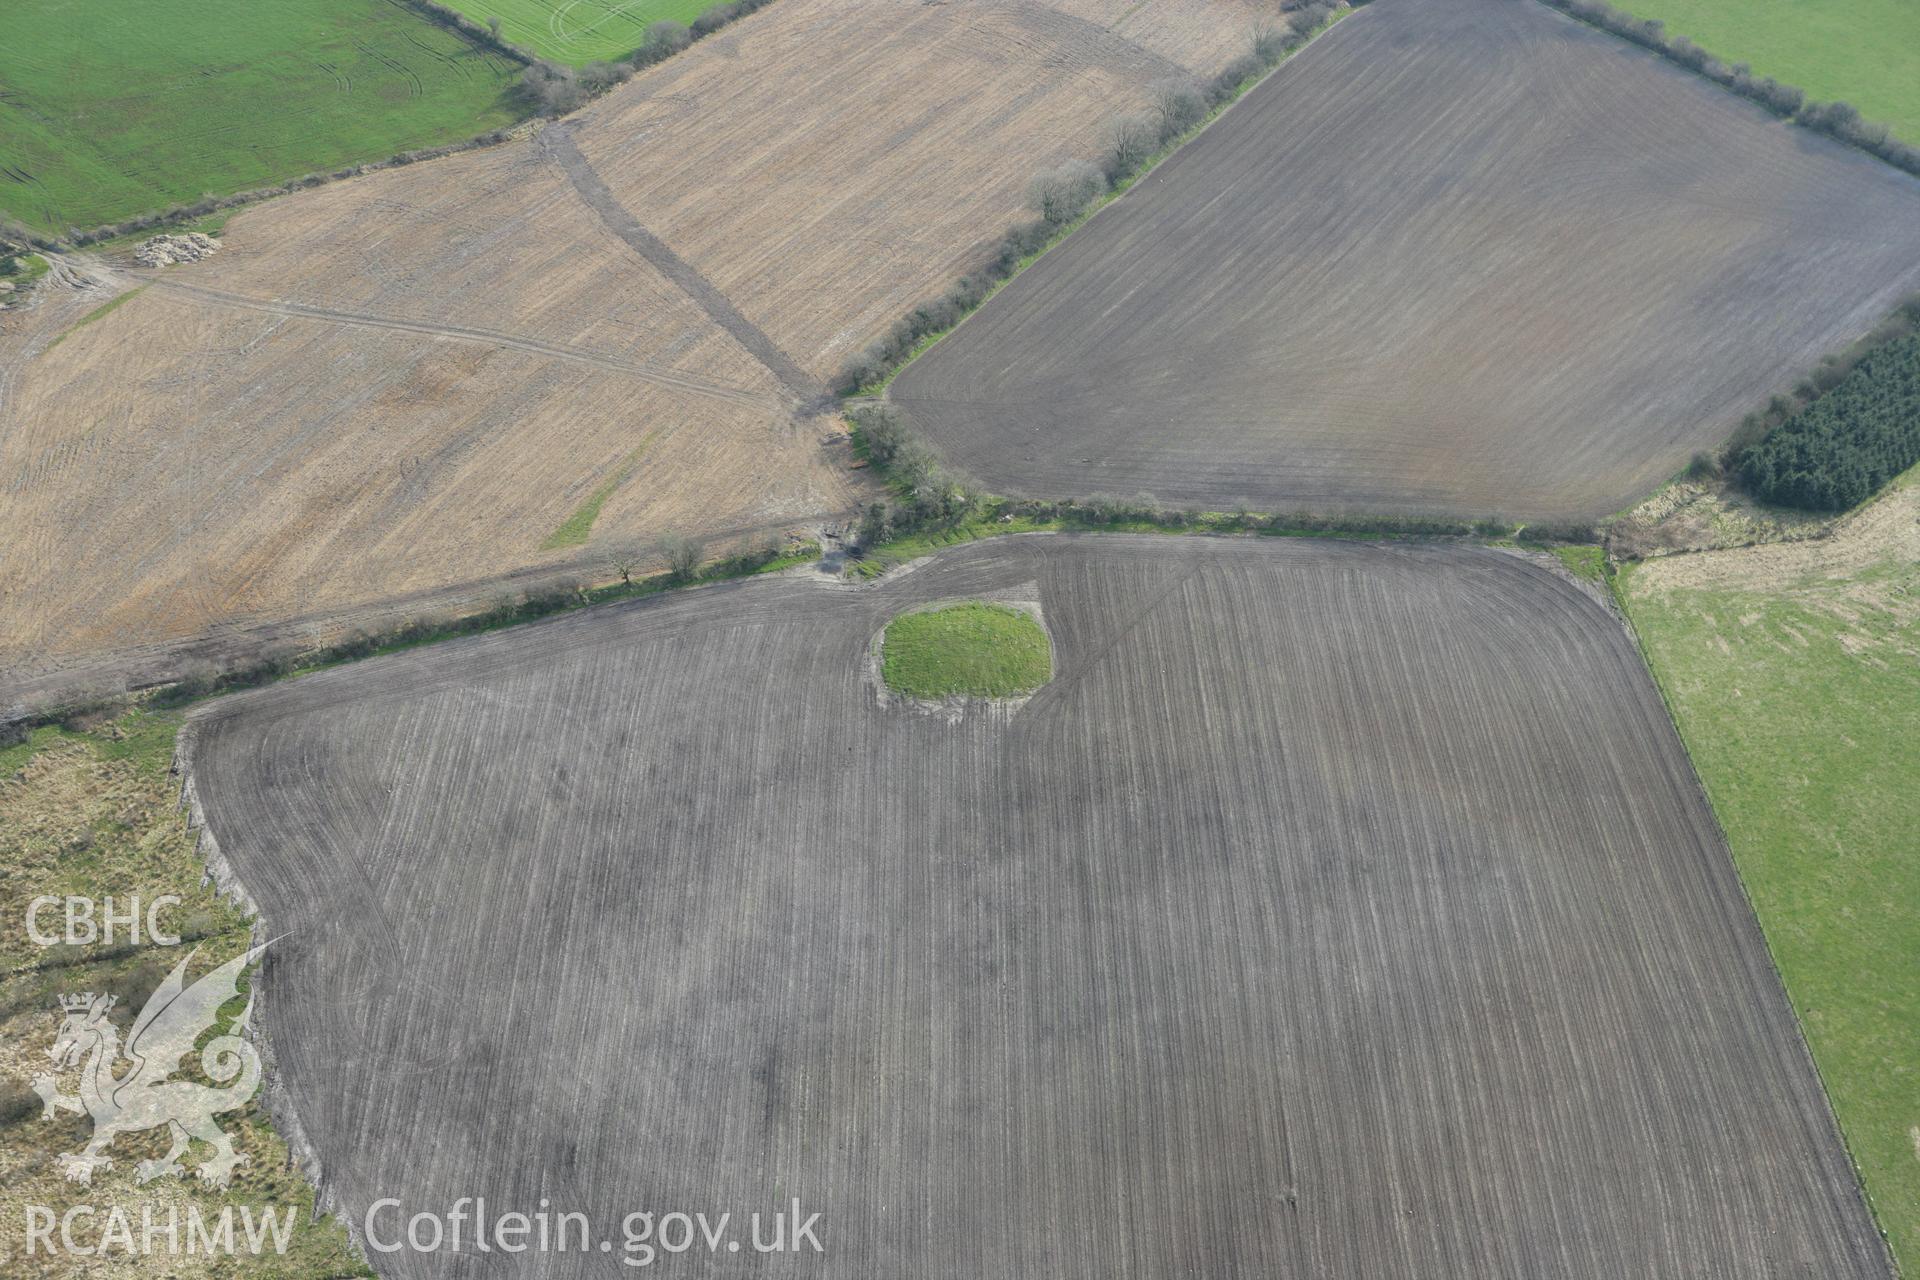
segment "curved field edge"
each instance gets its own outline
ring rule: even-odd
[[[162,21],[150,21],[125,9],[80,9],[60,0],[20,0],[9,7],[9,39],[0,43],[0,79],[9,89],[0,109],[0,212],[44,233],[60,235],[216,195],[258,187],[346,164],[461,140],[518,122],[530,113],[512,91],[520,66],[401,6],[376,0],[335,0],[264,8],[237,0],[179,0]]]
[[[62,1276],[122,1275],[141,1261],[108,1241],[102,1216],[116,1204],[130,1214],[138,1246],[142,1206],[150,1206],[161,1224],[172,1210],[213,1221],[228,1207],[292,1218],[286,1251],[218,1257],[165,1254],[166,1274],[185,1280],[219,1277],[308,1280],[373,1274],[356,1255],[340,1222],[316,1212],[315,1192],[289,1160],[289,1144],[269,1112],[276,1082],[269,1069],[266,1095],[219,1121],[247,1160],[225,1193],[204,1188],[191,1174],[208,1148],[189,1151],[186,1177],[135,1186],[134,1164],[165,1152],[165,1136],[150,1132],[118,1137],[107,1151],[116,1163],[87,1186],[67,1182],[54,1161],[59,1153],[79,1149],[90,1134],[85,1116],[42,1121],[40,1101],[25,1086],[47,1066],[44,1053],[61,1022],[57,996],[78,991],[108,992],[121,998],[114,1016],[123,1029],[159,981],[191,949],[190,980],[249,948],[251,920],[206,881],[202,849],[180,804],[180,787],[171,770],[181,718],[178,714],[137,710],[111,719],[90,718],[79,727],[44,726],[0,749],[0,971],[0,1080],[4,1080],[5,1111],[0,1123],[0,1213],[10,1225],[24,1223],[29,1206],[63,1216],[71,1208],[96,1206],[96,1217],[75,1219],[74,1244],[100,1252],[85,1258],[67,1252],[54,1231],[54,1255],[25,1253],[25,1236],[16,1236],[9,1253],[15,1262],[61,1268]],[[180,947],[127,946],[124,923],[117,941],[41,947],[29,936],[26,917],[32,899],[45,895],[113,899],[117,912],[173,894],[180,902],[161,908],[154,921],[180,938]],[[58,907],[40,915],[39,927],[60,932]],[[55,1079],[63,1093],[75,1091],[70,1072]]]
[[[1126,699],[1126,706],[1142,693],[1121,690],[1155,691],[1163,678],[1199,679],[1192,693],[1169,689],[1157,696],[1145,691],[1147,703],[1179,712],[1175,718],[1187,728],[1162,726],[1152,714],[1127,718],[1152,745],[1145,759],[1158,761],[1156,768],[1173,767],[1170,779],[1182,778],[1197,752],[1225,749],[1236,763],[1221,772],[1252,784],[1240,793],[1251,804],[1265,812],[1259,798],[1278,793],[1271,770],[1249,764],[1242,753],[1271,764],[1287,758],[1293,751],[1332,752],[1337,759],[1352,732],[1361,734],[1362,779],[1385,767],[1382,757],[1426,762],[1421,769],[1439,767],[1443,773],[1458,771],[1489,781],[1504,776],[1509,768],[1544,782],[1560,795],[1548,808],[1561,815],[1552,819],[1557,831],[1568,813],[1591,814],[1595,818],[1577,822],[1578,829],[1606,839],[1613,856],[1621,852],[1613,843],[1620,832],[1643,832],[1652,810],[1664,810],[1670,800],[1688,813],[1684,844],[1698,855],[1689,854],[1679,860],[1684,869],[1671,887],[1711,916],[1713,930],[1732,929],[1739,946],[1710,948],[1712,954],[1732,964],[1735,952],[1743,988],[1750,983],[1758,1003],[1700,998],[1699,992],[1681,1002],[1694,1016],[1717,1016],[1710,1011],[1767,1006],[1766,1051],[1755,1056],[1782,1063],[1795,1058],[1794,1073],[1805,1073],[1805,1096],[1797,1104],[1794,1131],[1804,1138],[1824,1127],[1823,1144],[1836,1142],[1745,903],[1691,778],[1684,778],[1684,757],[1638,659],[1618,624],[1595,613],[1596,606],[1576,599],[1572,589],[1510,566],[1504,557],[1445,551],[1294,545],[1282,549],[1245,543],[1202,546],[1191,540],[1136,539],[1111,549],[1107,540],[1024,539],[1017,548],[1004,542],[998,547],[958,552],[944,562],[862,593],[810,592],[797,584],[764,583],[726,588],[724,601],[718,594],[619,609],[620,617],[578,618],[552,624],[540,638],[501,636],[467,642],[458,658],[428,661],[429,654],[382,663],[377,673],[369,668],[349,683],[342,674],[301,686],[232,699],[196,722],[207,733],[196,764],[196,778],[222,833],[229,855],[239,863],[258,868],[279,857],[278,849],[293,850],[292,880],[283,882],[277,874],[255,877],[260,887],[279,898],[276,904],[264,904],[270,915],[325,907],[325,895],[312,895],[289,886],[315,873],[324,875],[325,857],[316,857],[325,842],[286,842],[271,830],[284,819],[298,822],[307,813],[332,823],[333,816],[363,812],[353,805],[312,807],[291,795],[258,804],[243,777],[251,767],[253,736],[265,731],[279,746],[314,759],[308,752],[342,735],[356,744],[350,756],[329,748],[327,756],[351,776],[354,789],[372,788],[368,795],[381,795],[394,767],[423,757],[416,750],[393,755],[394,743],[377,726],[388,722],[367,717],[377,702],[381,715],[402,714],[415,726],[398,732],[401,739],[417,742],[415,735],[429,726],[417,717],[438,718],[438,707],[457,718],[471,712],[492,724],[494,737],[518,721],[530,742],[545,741],[564,752],[557,763],[569,769],[588,759],[627,790],[636,768],[658,758],[674,758],[704,778],[720,757],[689,756],[674,744],[676,730],[654,718],[668,706],[681,706],[690,724],[698,724],[697,738],[732,759],[732,743],[755,739],[757,730],[743,737],[716,729],[703,706],[685,706],[696,687],[718,694],[721,703],[757,723],[765,722],[773,744],[757,743],[753,748],[763,759],[741,762],[780,795],[763,799],[757,789],[741,796],[741,802],[776,811],[792,829],[786,792],[814,797],[823,783],[812,775],[817,767],[840,779],[815,806],[839,823],[858,819],[861,814],[897,814],[897,805],[875,792],[891,778],[915,789],[945,775],[935,768],[929,775],[899,754],[916,742],[967,758],[985,744],[941,737],[952,729],[912,720],[889,719],[861,697],[858,680],[847,669],[876,618],[892,612],[899,604],[898,592],[912,593],[909,597],[949,598],[962,583],[949,575],[963,574],[966,594],[1006,588],[1040,574],[1040,597],[1046,600],[1050,618],[1065,618],[1062,678],[1036,698],[1020,719],[1038,742],[1081,744],[1100,762],[1109,753],[1138,746],[1127,735],[1086,737],[1086,728],[1071,719],[1048,728],[1047,717],[1077,706],[1106,706],[1115,697]],[[1411,624],[1446,594],[1433,585],[1437,569],[1454,563],[1470,570],[1483,589],[1451,597],[1456,603],[1449,608],[1484,610],[1482,622],[1509,618],[1518,602],[1508,591],[1519,592],[1535,609],[1522,610],[1562,641],[1583,636],[1576,650],[1592,647],[1586,658],[1606,659],[1598,664],[1563,650],[1558,643],[1532,647],[1522,642],[1516,652],[1534,652],[1533,675],[1544,682],[1543,695],[1564,711],[1563,698],[1573,697],[1580,705],[1615,707],[1615,714],[1627,716],[1626,737],[1641,740],[1640,750],[1624,749],[1616,738],[1592,738],[1593,728],[1573,729],[1570,725],[1536,730],[1546,736],[1536,742],[1533,730],[1521,735],[1522,741],[1435,751],[1415,746],[1410,756],[1366,729],[1373,724],[1371,713],[1347,724],[1337,708],[1355,699],[1377,709],[1386,698],[1395,707],[1404,706],[1363,678],[1352,684],[1332,673],[1345,667],[1357,652],[1367,656],[1366,664],[1384,661],[1412,665],[1398,672],[1419,688],[1428,688],[1422,672],[1451,670],[1451,664],[1483,650],[1489,644],[1484,626],[1466,625],[1461,630],[1430,630]],[[847,737],[849,749],[883,752],[891,767],[881,768],[879,759],[844,761],[836,748],[830,760],[811,749],[789,751],[779,745],[783,721],[767,719],[765,700],[752,695],[755,689],[790,691],[797,702],[813,709],[794,713],[807,741],[817,743],[820,730],[835,723],[841,709],[869,708],[862,718],[888,720],[884,738],[868,741],[864,729]],[[1346,573],[1384,565],[1403,584],[1403,591],[1370,589],[1361,592],[1369,603],[1358,613],[1314,606],[1329,583],[1318,568],[1291,582],[1289,589],[1249,592],[1240,577],[1258,563],[1343,567]],[[1412,729],[1413,721],[1402,721],[1404,714],[1423,724],[1416,736],[1424,742],[1437,726],[1412,709],[1432,702],[1433,707],[1464,708],[1470,722],[1483,696],[1514,712],[1513,699],[1529,705],[1530,695],[1513,692],[1515,673],[1504,662],[1495,662],[1497,673],[1472,682],[1481,687],[1481,698],[1458,688],[1458,681],[1439,680],[1430,686],[1430,696],[1414,696],[1404,710],[1389,713],[1389,719],[1401,729]],[[1207,703],[1216,712],[1230,705],[1213,700],[1230,687],[1253,684],[1255,706],[1273,695],[1292,708],[1291,713],[1258,712],[1261,736],[1280,733],[1288,746],[1246,744],[1223,725],[1215,732],[1196,734],[1192,717]],[[421,798],[441,796],[431,803],[464,806],[459,794],[491,796],[489,776],[499,772],[498,761],[485,750],[459,752],[461,761],[442,760],[453,767],[459,784],[444,776],[439,783],[422,786]],[[733,654],[738,659],[717,664],[688,663],[679,659],[704,650],[687,644],[684,626],[704,620],[721,628],[740,646]],[[760,844],[728,842],[727,859],[746,858],[737,867],[731,860],[717,872],[727,884],[737,872],[772,874],[784,882],[794,861],[785,856],[768,860],[749,856]],[[1104,567],[1076,567],[1076,557],[1086,556],[1105,561],[1152,554],[1154,566],[1173,569],[1171,575],[1130,571],[1124,591]],[[902,842],[877,831],[861,834],[852,830],[828,836],[827,847],[837,851],[829,861],[835,864],[850,849],[896,850]],[[1650,861],[1633,854],[1605,883],[1640,895],[1632,887],[1643,885],[1648,871],[1675,870],[1664,856]],[[1181,675],[1186,666],[1159,657],[1178,637],[1191,636],[1205,655],[1211,674]],[[1742,1099],[1748,1123],[1708,1124],[1697,1136],[1744,1132],[1771,1113],[1761,1100],[1772,1095],[1767,1088]],[[1852,1199],[1857,1194],[1836,1143],[1821,1164],[1831,1159],[1834,1178],[1816,1198]],[[1470,900],[1497,903],[1521,901],[1496,884],[1442,877],[1456,891],[1468,891]],[[1438,839],[1446,846],[1449,837],[1443,833],[1457,820],[1467,820],[1480,835],[1494,836],[1497,847],[1507,849],[1502,823],[1457,812],[1440,824]],[[1317,1179],[1300,1174],[1300,1213],[1325,1209],[1328,1187]],[[1324,1131],[1313,1138],[1324,1147],[1321,1158],[1346,1162],[1353,1135]],[[1361,615],[1380,608],[1398,621],[1393,634],[1405,639],[1422,638],[1406,650]],[[1692,966],[1653,964],[1648,973],[1664,991],[1673,980],[1685,986]],[[1766,1256],[1765,1231],[1733,1233],[1742,1257]],[[1621,710],[1618,700],[1607,700],[1592,687],[1618,679],[1634,691],[1630,708]],[[1007,870],[1045,876],[1053,860],[1036,854],[1007,863]],[[1134,775],[1132,764],[1116,762],[1101,768],[1111,776],[1095,784],[1095,794],[1108,795],[1106,788]],[[546,771],[557,762],[546,757],[530,783],[524,769],[507,779],[510,792],[528,785],[545,785]],[[1425,1180],[1415,1179],[1446,1202],[1435,1206],[1441,1222],[1453,1217],[1446,1206],[1459,1210],[1460,1197]],[[1583,858],[1522,859],[1529,872],[1586,865]],[[1697,1245],[1682,1244],[1676,1219],[1653,1214],[1652,1223],[1668,1228],[1662,1234],[1689,1257]],[[1303,777],[1321,780],[1308,786],[1312,794],[1320,784],[1351,785],[1357,780],[1341,770],[1338,779],[1311,764]],[[1632,909],[1622,919],[1640,920],[1640,908],[1664,919],[1664,890]],[[1561,1153],[1589,1172],[1597,1165],[1612,1167],[1618,1152],[1604,1159],[1587,1158],[1593,1154],[1570,1150]],[[641,947],[651,931],[625,927],[608,936],[612,946],[622,939]],[[639,753],[636,759],[601,759],[597,750],[584,757],[576,750],[592,742],[612,747],[616,755]],[[1604,913],[1594,913],[1586,905],[1575,911],[1568,923],[1577,928],[1599,925]],[[643,643],[663,646],[674,657],[662,668],[647,654],[631,647]],[[1197,870],[1211,863],[1203,856],[1178,856],[1160,866]],[[1196,616],[1196,604],[1227,608],[1219,628]],[[1091,882],[1126,887],[1128,868],[1116,866]],[[1797,1163],[1762,1160],[1750,1165],[1740,1156],[1739,1168],[1779,1172]],[[1401,780],[1380,794],[1423,795],[1428,789]],[[963,920],[966,956],[974,956],[978,938],[974,920]],[[789,677],[778,672],[804,656],[813,665],[805,677]],[[883,860],[892,875],[914,875],[915,859],[904,864],[889,855]],[[1667,1103],[1658,1102],[1665,1120],[1644,1117],[1656,1127],[1690,1112],[1686,1104],[1674,1103],[1679,1113],[1667,1115]],[[577,713],[581,706],[563,705],[568,699],[586,698],[599,710],[583,722]],[[1849,1255],[1861,1264],[1861,1274],[1881,1274],[1872,1263],[1872,1249]],[[857,865],[843,868],[849,885],[866,883],[867,873]],[[761,829],[761,818],[743,814],[738,830],[749,835]],[[1614,769],[1624,769],[1641,782],[1617,791]],[[1304,1087],[1307,1080],[1330,1080],[1341,1073],[1310,1072],[1295,1078],[1295,1087]],[[837,893],[828,885],[820,889],[826,896],[807,900],[811,907],[839,902]],[[1678,764],[1677,770],[1659,767],[1646,759],[1648,743],[1657,743],[1660,762]],[[1101,839],[1092,847],[1124,853],[1128,841]],[[1184,812],[1189,804],[1206,802],[1213,793],[1174,800],[1175,810]],[[1419,824],[1405,830],[1419,849],[1430,848]],[[775,775],[765,772],[772,760],[791,762],[799,768]],[[1249,648],[1266,655],[1275,668],[1242,660]],[[333,833],[343,848],[359,847],[351,829]],[[1050,794],[1044,780],[1058,771],[1050,770],[1034,780],[1036,798]],[[778,968],[777,990],[792,991],[789,968]],[[620,731],[629,724],[653,726],[640,738],[627,736]],[[1625,1072],[1641,1071],[1646,1060],[1629,1051]],[[562,729],[560,738],[547,740],[540,731],[549,720]],[[416,813],[409,820],[432,833],[431,814]],[[1660,1058],[1673,1070],[1692,1059],[1686,1054]],[[1323,732],[1304,737],[1297,732],[1298,724],[1311,721]],[[661,849],[681,849],[671,831],[662,832]],[[1352,1232],[1337,1233],[1347,1247],[1366,1248]],[[1704,1096],[1682,1089],[1681,1093],[1697,1101],[1727,1096],[1711,1089]],[[1556,1215],[1520,1215],[1514,1222],[1550,1222]],[[967,732],[992,735],[1000,730],[995,725],[975,724]],[[487,804],[520,805],[513,794],[489,798]],[[1695,1188],[1711,1188],[1721,1181],[1710,1176],[1686,1184]],[[1526,1018],[1539,1011],[1533,1000],[1512,1011]],[[1468,851],[1461,849],[1447,860],[1454,872],[1468,870],[1457,863]],[[568,894],[535,895],[535,901],[574,901]],[[1157,894],[1146,893],[1143,905],[1162,913]],[[1621,955],[1619,948],[1601,945],[1591,956]],[[426,883],[418,878],[428,870],[413,863],[409,883]],[[804,1069],[783,1052],[781,1071]],[[1668,1143],[1662,1150],[1692,1151],[1692,1142]],[[1513,836],[1530,850],[1541,834]],[[812,868],[811,855],[791,849],[802,867]],[[1431,1154],[1450,1170],[1458,1167],[1440,1150]],[[786,889],[769,899],[784,914]],[[918,927],[902,922],[908,938],[923,939]],[[590,1169],[598,1157],[582,1150],[582,1167]],[[573,774],[568,786],[585,787],[587,775]],[[1613,748],[1595,756],[1595,741],[1610,741]],[[569,806],[569,812],[601,812],[596,806]],[[1650,847],[1667,850],[1678,846],[1656,838]],[[541,692],[542,684],[567,697],[556,700]],[[1637,1169],[1635,1186],[1644,1190],[1646,1170]],[[1392,983],[1370,989],[1383,996],[1397,988]],[[1485,1042],[1484,1021],[1471,1038],[1476,1043]],[[579,868],[572,854],[555,868]],[[1071,760],[1061,781],[1079,776]],[[1414,950],[1424,955],[1451,955],[1444,949],[1430,953],[1418,945]],[[1070,875],[1064,883],[1088,883],[1084,875]],[[1649,1096],[1664,1099],[1674,1095],[1664,1088]],[[544,929],[536,921],[526,927],[544,937]],[[662,796],[687,795],[668,785]],[[1616,1127],[1602,1126],[1597,1135],[1614,1135]],[[1418,1117],[1409,1117],[1413,1130],[1425,1128]],[[1426,1227],[1410,1228],[1432,1243]],[[1415,1135],[1390,1126],[1404,1141]],[[1626,837],[1628,845],[1639,848],[1641,837]],[[697,868],[708,864],[704,856],[691,860]],[[360,732],[368,731],[374,740],[362,744]],[[1391,894],[1379,901],[1402,901],[1406,898]],[[1860,1225],[1875,1248],[1861,1212]],[[1492,929],[1492,940],[1506,936],[1503,930]],[[916,953],[933,935],[909,948]],[[643,1033],[638,1042],[644,1046],[654,1042]],[[1079,824],[1070,820],[1063,830],[1075,831]],[[1458,1153],[1468,1159],[1474,1142]],[[1487,795],[1504,795],[1497,783]],[[1749,1061],[1746,1051],[1734,1055],[1737,1061]],[[1282,804],[1281,811],[1298,809],[1298,804]],[[654,1071],[639,1073],[645,1079],[656,1079]],[[318,776],[301,785],[322,785]],[[1027,895],[1015,893],[1011,901],[1025,901]],[[996,889],[1019,889],[1019,881]],[[1601,804],[1600,792],[1615,798]],[[309,743],[306,748],[291,745],[297,740]],[[706,801],[688,801],[698,810]],[[1503,1159],[1511,1159],[1516,1149],[1507,1150]],[[1524,1033],[1520,1043],[1536,1042]],[[716,1085],[732,1074],[712,1078]],[[1459,1144],[1459,1131],[1447,1141]],[[1614,1078],[1602,1068],[1599,1078]],[[1179,853],[1191,852],[1179,841]],[[360,818],[347,818],[350,829]],[[1070,944],[1064,954],[1078,954]],[[1519,1104],[1523,1114],[1529,1113],[1525,1102]],[[1532,1228],[1520,1233],[1533,1239]],[[1608,1237],[1621,1244],[1627,1237]],[[1383,657],[1383,649],[1399,657]],[[1588,1202],[1583,1198],[1577,1204],[1586,1209]]]
[[[1905,1274],[1920,1272],[1920,988],[1911,979],[1920,968],[1920,859],[1914,858],[1912,833],[1920,828],[1920,769],[1910,748],[1920,727],[1920,469],[1822,540],[1666,557],[1625,569],[1618,593],[1721,825],[1878,1220]]]

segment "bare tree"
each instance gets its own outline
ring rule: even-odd
[[[704,558],[704,545],[698,540],[679,535],[669,535],[659,540],[658,552],[666,562],[671,580],[677,583],[689,582],[698,576],[699,569]]]
[[[1170,140],[1183,134],[1199,123],[1205,116],[1207,108],[1205,95],[1199,86],[1188,78],[1161,82],[1153,86],[1154,107],[1160,118],[1160,131],[1163,140]]]
[[[1062,225],[1072,220],[1106,189],[1106,179],[1098,167],[1084,160],[1074,160],[1036,175],[1029,186],[1028,197],[1029,206],[1051,225]]]
[[[1263,22],[1255,29],[1251,43],[1253,55],[1265,64],[1275,63],[1285,54],[1291,45],[1296,23],[1303,30],[1310,30],[1307,17],[1297,13],[1291,21],[1278,24]]]
[[[604,560],[608,570],[618,575],[624,585],[631,586],[633,573],[645,562],[647,555],[644,547],[630,539],[618,539],[607,544],[604,550]]]
[[[581,85],[588,94],[597,94],[630,78],[634,71],[630,65],[622,63],[618,64],[605,61],[593,61],[581,68],[578,74]]]
[[[1134,174],[1152,154],[1159,142],[1159,119],[1154,115],[1134,114],[1121,117],[1111,122],[1105,131],[1108,150],[1108,172],[1115,180]]]
[[[676,53],[687,48],[693,37],[687,27],[677,22],[663,19],[652,23],[646,29],[646,46],[666,54]]]
[[[572,68],[561,66],[545,60],[536,60],[523,70],[521,78],[521,89],[543,113],[553,115],[563,114],[580,105],[586,95]]]

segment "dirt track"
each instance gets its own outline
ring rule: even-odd
[[[1378,0],[1340,23],[1149,178],[1036,264],[895,381],[891,392],[951,460],[998,491],[1045,497],[1151,494],[1170,504],[1253,509],[1593,518],[1627,505],[1724,440],[1740,417],[1864,331],[1920,284],[1920,182],[1834,142],[1777,121],[1699,77],[1537,4],[1510,0]]]
[[[823,1216],[823,1258],[698,1261],[703,1275],[1365,1277],[1888,1276],[1884,1257],[1730,862],[1632,642],[1610,615],[1560,577],[1496,552],[1275,540],[1027,537],[973,545],[861,591],[770,579],[663,598],[346,668],[207,706],[185,738],[195,790],[222,850],[284,939],[267,963],[262,1006],[283,1076],[347,1216],[390,1194],[415,1211],[484,1193],[496,1213],[551,1201],[607,1224],[634,1208],[749,1212],[795,1196]],[[901,607],[996,590],[1040,601],[1057,647],[1057,677],[1011,718],[942,719],[881,706],[866,670],[869,640]],[[604,1255],[489,1260],[489,1275],[618,1275]],[[461,1274],[449,1258],[382,1257],[392,1277]]]

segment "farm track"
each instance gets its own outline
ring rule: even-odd
[[[579,196],[613,233],[696,302],[706,315],[773,373],[809,415],[821,412],[833,403],[833,396],[824,386],[804,372],[710,282],[643,226],[621,205],[574,143],[569,126],[563,123],[548,126],[539,133],[539,144],[563,171]]]
[[[1360,1276],[1376,1277],[1889,1276],[1889,1268],[1720,837],[1631,639],[1605,609],[1560,577],[1496,551],[1273,540],[1062,535],[979,542],[862,590],[768,579],[656,599],[366,663],[207,705],[191,717],[180,751],[200,814],[275,935],[260,991],[283,1082],[347,1220],[384,1195],[421,1208],[481,1194],[495,1213],[550,1200],[608,1225],[635,1207],[746,1212],[797,1196],[820,1220],[825,1256],[713,1263],[711,1274],[957,1277]],[[1058,676],[1018,712],[941,718],[882,705],[869,679],[868,642],[898,610],[929,600],[1005,593],[1040,602],[1056,647]],[[501,1275],[616,1275],[612,1258],[550,1255],[492,1268]],[[460,1274],[456,1258],[398,1254],[381,1261],[395,1279]]]
[[[776,411],[785,408],[778,400],[741,388],[725,386],[679,375],[661,367],[609,358],[585,351],[496,331],[414,321],[275,300],[266,300],[160,278],[153,282],[154,287],[212,303],[272,314],[481,343],[492,347],[518,350],[618,373],[673,390],[747,406]]]
[[[1920,183],[1853,150],[1788,126],[1668,62],[1536,4],[1496,0],[1379,0],[1339,23],[1148,177],[1034,265],[894,381],[890,392],[956,466],[998,491],[1041,497],[1148,494],[1181,507],[1595,519],[1627,505],[1724,439],[1741,416],[1866,330],[1920,283]]]

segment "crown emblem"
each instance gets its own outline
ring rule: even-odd
[[[92,992],[77,993],[59,996],[61,1007],[68,1013],[84,1013],[90,1009],[96,998],[96,994]],[[102,1007],[103,1012],[117,1002],[117,997],[109,995],[105,997]]]

